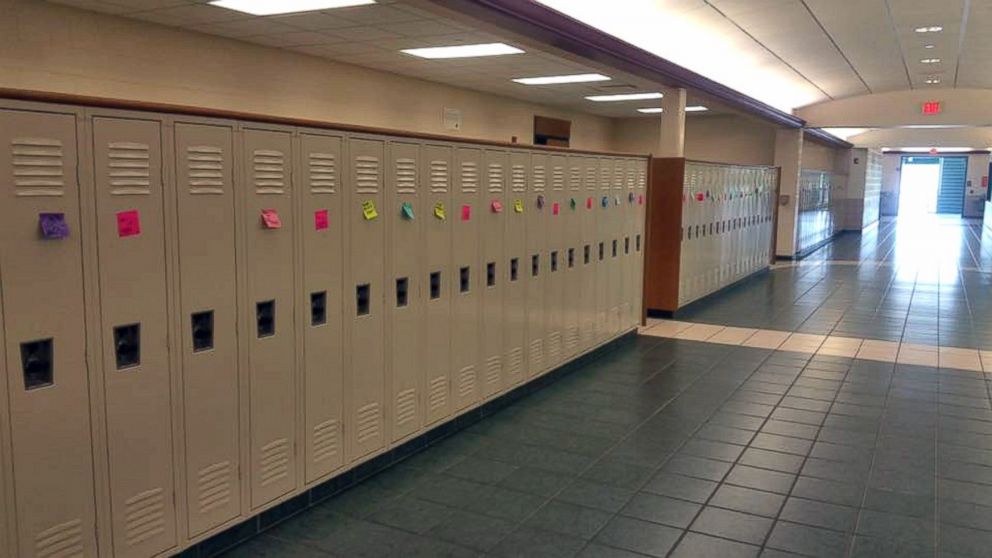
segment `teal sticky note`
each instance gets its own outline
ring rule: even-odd
[[[415,219],[414,210],[412,204],[408,202],[404,202],[401,207],[402,214],[406,219],[411,220]]]

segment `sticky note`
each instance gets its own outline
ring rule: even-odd
[[[603,208],[607,208],[609,204],[609,201],[608,196],[603,196],[601,200],[601,205]]]
[[[638,205],[643,205],[644,201],[644,196],[642,195],[638,195]]]
[[[524,207],[523,200],[519,199],[515,199],[513,203],[513,208],[516,213],[523,213],[524,211]]]
[[[632,204],[633,204],[635,200],[635,196],[634,192],[630,192],[628,195],[628,202]]]
[[[329,214],[327,209],[316,210],[314,215],[315,227],[316,230],[324,230],[328,229],[329,225]]]
[[[705,200],[705,194],[702,192],[697,192],[695,196],[696,200],[701,202]]]
[[[592,209],[593,205],[593,199],[592,197],[588,197],[586,201],[586,205],[587,209]]]
[[[49,239],[63,239],[69,236],[69,227],[65,220],[64,213],[39,213],[39,225],[43,237]]]
[[[553,215],[558,215],[560,211],[560,205],[558,202],[554,202],[552,206],[552,211]]]
[[[491,203],[491,208],[494,213],[501,213],[503,210],[503,206],[501,202],[497,200],[493,200]]]
[[[433,212],[435,217],[443,221],[446,217],[445,208],[443,202],[437,202],[434,206]]]
[[[545,204],[545,198],[542,194],[537,197],[537,207],[539,208],[543,208]]]
[[[404,218],[410,220],[414,220],[415,217],[414,212],[414,208],[410,202],[404,202],[401,206],[401,212]]]
[[[367,200],[362,203],[362,209],[363,215],[365,220],[373,220],[377,218],[378,214],[373,200]]]
[[[264,227],[268,229],[276,229],[281,228],[282,225],[280,217],[275,209],[261,209],[261,218]]]
[[[118,233],[119,237],[126,237],[139,235],[141,231],[140,226],[140,216],[138,210],[129,210],[116,213]]]
[[[576,202],[575,198],[571,198],[570,201],[570,208],[571,210],[575,210],[577,206],[577,202]]]
[[[462,221],[469,221],[471,218],[471,205],[463,205],[461,209],[461,217]]]
[[[615,205],[619,206],[621,203],[621,199],[619,195],[615,195],[614,197]]]

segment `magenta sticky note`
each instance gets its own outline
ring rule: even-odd
[[[588,197],[586,201],[586,205],[587,209],[592,209],[593,205],[593,199],[592,197]]]
[[[315,225],[315,230],[324,230],[328,229],[329,225],[329,214],[327,209],[322,209],[315,211],[314,217]]]
[[[469,221],[471,217],[471,205],[463,205],[461,211],[461,215],[462,221]]]
[[[501,213],[503,209],[503,206],[501,202],[497,200],[493,200],[491,204],[492,211],[495,213]]]
[[[63,213],[39,213],[39,225],[43,237],[49,239],[63,239],[69,237],[69,228]]]
[[[282,224],[278,212],[274,209],[261,209],[261,218],[264,227],[268,229],[276,229],[281,228]]]
[[[560,205],[558,202],[554,202],[552,206],[552,211],[553,215],[558,215],[560,211]]]
[[[644,199],[643,195],[638,195],[638,205],[642,205],[644,201]]]
[[[129,210],[116,213],[118,233],[119,237],[126,237],[139,235],[141,231],[140,222],[140,215],[138,210]]]

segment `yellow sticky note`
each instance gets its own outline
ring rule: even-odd
[[[523,201],[520,199],[516,199],[513,203],[513,208],[516,213],[523,213],[524,209]]]
[[[378,217],[378,214],[373,200],[367,200],[362,203],[362,207],[363,215],[366,220],[372,220]]]
[[[434,206],[434,210],[433,210],[435,217],[441,220],[446,220],[445,208],[443,202],[437,202]]]

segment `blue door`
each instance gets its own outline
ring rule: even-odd
[[[942,157],[942,162],[937,203],[937,213],[962,215],[963,211],[964,196],[967,173],[967,157]]]

